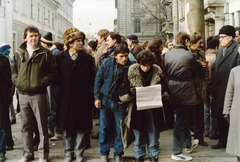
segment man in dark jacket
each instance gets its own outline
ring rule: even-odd
[[[204,135],[203,137],[204,129],[204,103],[207,103],[207,90],[208,86],[207,85],[210,81],[208,68],[206,66],[206,61],[205,54],[203,50],[203,37],[201,34],[195,33],[191,33],[190,36],[190,43],[189,50],[193,53],[194,53],[197,59],[201,62],[203,66],[204,72],[202,76],[196,76],[194,79],[194,83],[198,94],[199,104],[193,106],[193,108],[191,114],[191,124],[193,125],[194,133],[194,138],[199,140],[199,145],[205,146],[209,146],[208,145],[204,140]]]
[[[77,162],[78,161],[83,161],[83,154],[86,147],[85,139],[86,131],[92,128],[92,110],[91,110],[93,99],[93,94],[92,90],[94,82],[95,73],[94,68],[94,62],[92,56],[83,50],[83,37],[81,33],[77,28],[71,27],[65,31],[63,35],[64,43],[67,47],[65,51],[56,56],[56,60],[58,65],[59,71],[59,77],[57,81],[59,86],[58,99],[58,105],[59,111],[57,115],[57,119],[58,125],[63,131],[63,144],[65,155],[66,155],[65,162],[72,162],[75,152]]]
[[[227,140],[229,124],[223,117],[222,113],[223,111],[224,99],[227,85],[230,72],[232,68],[238,65],[240,65],[240,60],[239,45],[234,40],[235,34],[235,30],[233,26],[227,25],[225,26],[224,26],[219,30],[219,34],[220,38],[219,40],[222,47],[217,51],[215,64],[213,64],[212,71],[213,75],[212,80],[213,78],[212,85],[212,95],[213,97],[211,105],[212,107],[212,117],[214,118],[218,118],[219,142],[215,145],[212,146],[213,149],[218,149],[225,148]],[[226,115],[226,118],[228,118],[228,115]]]
[[[11,72],[10,65],[9,61],[7,57],[0,53],[0,66],[1,64],[0,73],[0,113],[0,162],[6,161],[5,160],[5,151],[7,139],[6,138],[6,120],[8,120],[9,120],[9,105],[7,101],[6,100],[11,88]],[[8,123],[10,126],[10,122],[8,121]],[[11,130],[11,127],[9,126],[10,128]]]
[[[100,55],[99,60],[99,65],[101,65],[101,63],[102,63],[104,59],[112,57],[114,57],[114,49],[115,49],[117,45],[121,43],[121,37],[118,33],[114,32],[110,32],[107,37],[106,40],[107,47],[104,49],[102,54]]]
[[[102,156],[102,162],[107,162],[110,149],[110,145],[111,139],[109,134],[110,132],[110,128],[112,120],[115,119],[115,126],[117,134],[114,144],[114,156],[117,162],[123,161],[120,158],[123,154],[123,145],[121,136],[120,121],[125,118],[126,108],[126,104],[120,101],[119,96],[120,89],[121,89],[124,77],[128,70],[129,66],[134,63],[129,61],[128,57],[129,51],[128,47],[126,43],[121,43],[115,48],[114,53],[114,57],[110,58],[104,60],[99,69],[96,76],[95,81],[94,90],[95,106],[100,109],[100,128],[99,136],[100,152]]]
[[[131,49],[130,51],[135,58],[135,59],[137,58],[137,54],[144,49],[142,49],[142,48],[138,43],[138,36],[132,34],[128,36],[127,37],[127,41],[128,45]]]
[[[194,83],[191,81],[195,78],[194,74],[195,75],[199,74],[202,70],[202,65],[200,61],[198,61],[194,54],[187,49],[190,38],[188,34],[184,32],[181,32],[177,34],[175,39],[176,43],[175,48],[165,54],[165,64],[164,62],[166,73],[170,78],[168,86],[169,90],[169,102],[172,103],[175,108],[176,112],[176,121],[174,129],[173,146],[173,150],[172,148],[173,153],[171,157],[174,160],[178,160],[187,161],[192,160],[192,157],[188,157],[182,154],[183,148],[186,148],[184,153],[191,153],[193,149],[198,145],[198,138],[191,143],[190,126],[190,113],[192,106],[199,103],[197,93],[195,89]]]
[[[48,137],[49,137],[51,141],[57,141],[62,139],[62,133],[60,129],[56,126],[56,122],[57,104],[57,99],[58,87],[56,84],[56,82],[54,82],[54,83],[47,87],[48,108]],[[52,33],[50,32],[49,32],[41,38],[41,45],[45,47],[50,50],[55,57],[59,54],[62,53],[55,47],[57,46],[53,45]]]
[[[19,49],[14,55],[12,67],[12,81],[15,86],[19,92],[19,100],[21,112],[22,138],[23,139],[24,151],[23,156],[20,162],[26,162],[30,160],[34,159],[33,140],[33,121],[35,116],[37,121],[40,138],[40,142],[38,148],[39,157],[41,162],[46,162],[48,158],[49,152],[48,132],[47,127],[47,106],[46,91],[47,87],[54,81],[57,76],[57,65],[55,59],[53,55],[50,51],[39,44],[39,30],[34,26],[27,26],[24,32],[24,36],[25,42],[21,45]]]

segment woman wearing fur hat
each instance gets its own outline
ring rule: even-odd
[[[158,141],[160,134],[160,119],[161,109],[159,108],[137,111],[136,104],[136,92],[135,87],[143,87],[147,86],[160,84],[161,80],[162,71],[159,66],[154,64],[154,57],[149,50],[145,50],[138,53],[137,60],[138,64],[135,64],[130,67],[126,76],[124,80],[123,86],[120,92],[120,99],[124,102],[130,102],[128,107],[128,111],[131,111],[131,120],[130,127],[134,130],[135,141],[134,154],[137,162],[143,162],[146,154],[145,146],[147,145],[148,150],[150,158],[151,158],[151,162],[155,162],[158,161],[159,151],[159,141]]]
[[[83,161],[83,153],[86,147],[84,138],[86,130],[90,129],[92,127],[91,110],[93,94],[92,89],[95,74],[94,69],[94,64],[92,56],[82,50],[83,48],[83,38],[80,32],[77,28],[72,27],[66,30],[63,35],[64,42],[67,46],[68,49],[56,56],[56,60],[58,65],[59,71],[58,86],[59,84],[58,103],[59,112],[57,116],[59,126],[63,131],[63,143],[64,151],[66,155],[65,162],[71,162],[75,153],[77,161]]]

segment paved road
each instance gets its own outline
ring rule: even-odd
[[[211,145],[216,144],[218,140],[210,140],[209,138],[205,138],[205,141],[210,145],[206,147],[202,146],[195,148],[191,155],[194,162],[232,162],[236,161],[236,157],[228,155],[225,151],[225,149],[215,150],[211,149]],[[23,146],[21,136],[20,123],[20,119],[17,119],[17,124],[12,125],[13,137],[15,143],[14,150],[7,152],[6,157],[6,162],[17,162],[21,158],[23,150]],[[160,133],[160,149],[159,162],[174,162],[170,159],[171,155],[172,141],[173,128],[168,130]],[[63,152],[62,141],[52,142],[50,140],[50,151],[49,162],[63,162],[65,157]],[[99,151],[100,151],[98,144],[98,140],[92,139],[91,144],[91,148],[87,149],[84,153],[85,161],[90,162],[100,162],[100,155]],[[133,144],[125,151],[124,157],[125,161],[134,161]],[[108,161],[112,162],[114,161],[113,156],[113,150],[111,147],[110,160]],[[97,133],[99,127],[94,125],[93,134]],[[38,155],[35,151],[35,160],[32,162],[38,162]],[[149,161],[148,154],[144,161]],[[98,120],[94,120],[93,123],[95,124]]]

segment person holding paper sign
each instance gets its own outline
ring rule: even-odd
[[[125,76],[122,88],[119,94],[121,101],[129,103],[128,110],[128,114],[131,119],[130,124],[130,128],[132,128],[134,133],[135,140],[134,154],[137,162],[143,162],[146,154],[145,146],[147,145],[148,150],[151,162],[157,162],[159,154],[159,148],[160,126],[160,120],[159,116],[161,115],[161,108],[148,109],[144,110],[137,110],[136,101],[136,87],[143,87],[156,85],[161,83],[162,71],[159,66],[154,64],[154,57],[149,50],[145,50],[140,52],[137,56],[137,60],[138,64],[135,64],[129,67],[128,73]]]

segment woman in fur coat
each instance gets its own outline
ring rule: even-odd
[[[145,50],[138,53],[137,60],[138,64],[131,65],[126,76],[125,77],[124,82],[122,88],[120,92],[120,100],[124,102],[129,102],[128,111],[128,116],[129,114],[131,119],[130,126],[133,130],[135,138],[134,149],[134,153],[136,160],[140,162],[144,161],[144,157],[146,154],[145,145],[147,145],[148,150],[150,158],[151,158],[151,162],[155,162],[158,161],[159,149],[159,141],[158,141],[160,134],[160,122],[161,108],[150,109],[146,110],[137,111],[136,104],[136,92],[135,87],[141,87],[160,84],[162,73],[160,67],[154,64],[154,57],[149,50]]]

